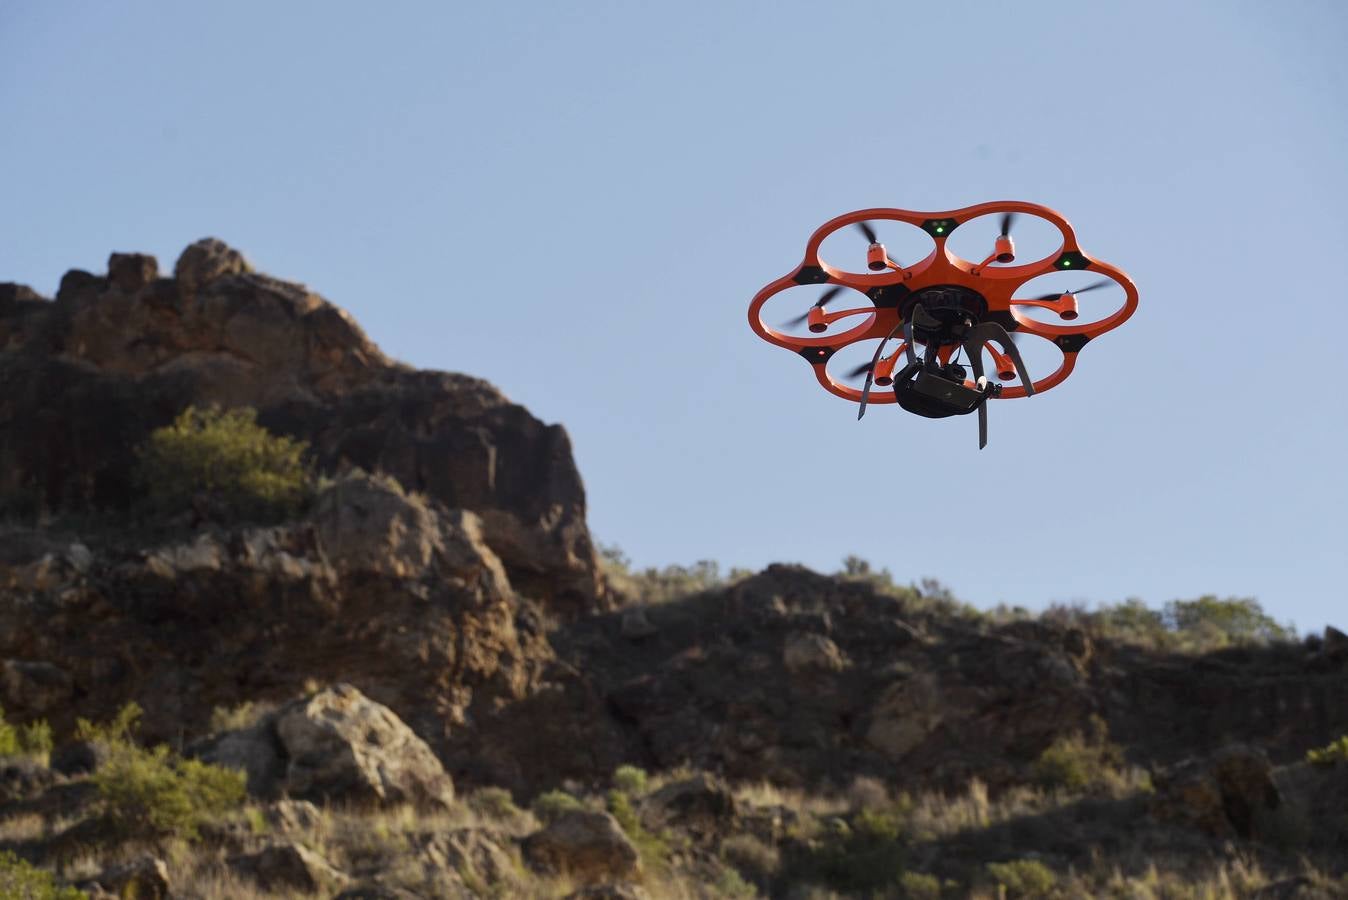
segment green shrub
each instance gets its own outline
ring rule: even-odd
[[[142,710],[140,706],[133,701],[128,701],[117,713],[112,720],[101,725],[83,718],[77,718],[76,739],[83,741],[103,743],[109,746],[132,742],[134,732],[138,725]]]
[[[1306,762],[1319,766],[1331,766],[1340,762],[1348,762],[1348,735],[1344,735],[1337,740],[1322,748],[1309,750],[1306,755]]]
[[[87,900],[86,894],[72,887],[57,887],[51,873],[35,867],[8,851],[0,851],[0,898],[18,898],[22,900]]]
[[[245,775],[241,772],[174,756],[165,745],[147,750],[128,744],[113,747],[108,760],[93,776],[104,810],[106,820],[120,836],[146,838],[173,836],[196,838],[198,826],[204,821],[239,807],[245,797]]]
[[[620,790],[615,789],[608,792],[607,799],[607,808],[639,852],[644,869],[659,879],[667,871],[671,848],[665,836],[648,831],[641,823],[627,794]]]
[[[494,820],[503,820],[512,818],[521,812],[514,802],[512,796],[509,791],[499,787],[484,787],[471,794],[468,801],[470,807],[481,815]]]
[[[637,767],[629,765],[622,765],[616,770],[613,777],[614,787],[632,797],[641,797],[647,792],[648,776],[645,771]]]
[[[45,720],[36,720],[24,726],[16,727],[5,720],[4,711],[0,706],[0,756],[26,755],[45,759],[52,749],[53,744],[50,726]]]
[[[939,879],[932,875],[915,872],[904,872],[899,880],[899,885],[906,900],[940,900],[942,887]]]
[[[1106,741],[1090,741],[1078,733],[1058,739],[1036,759],[1033,769],[1034,777],[1043,787],[1078,792],[1106,783],[1117,777],[1117,768],[1122,762],[1122,753],[1117,746]]]
[[[1056,877],[1052,870],[1037,860],[1014,860],[1002,863],[991,863],[987,865],[988,874],[997,884],[1005,888],[1009,896],[1015,898],[1042,898],[1050,896],[1056,884]]]
[[[178,757],[163,745],[149,750],[137,746],[132,738],[142,712],[138,705],[130,701],[106,724],[97,724],[83,718],[77,721],[76,738],[103,743],[109,751],[108,759],[92,777],[103,808],[104,819],[121,838],[195,837],[200,823],[243,804],[246,779],[244,773]]]
[[[568,812],[583,809],[581,802],[569,793],[561,790],[552,790],[536,797],[531,805],[531,809],[538,818],[545,823],[551,823]]]
[[[138,451],[137,477],[153,510],[174,513],[193,508],[194,501],[204,497],[214,511],[235,519],[276,520],[299,514],[314,494],[315,478],[303,459],[307,444],[272,434],[256,424],[256,412],[250,408],[231,409],[188,407],[171,425],[155,430]]]

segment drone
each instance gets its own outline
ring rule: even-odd
[[[820,384],[833,394],[859,403],[858,420],[870,404],[896,403],[909,412],[932,419],[978,412],[980,450],[987,444],[987,401],[1041,394],[1065,380],[1075,368],[1077,356],[1087,342],[1127,321],[1137,307],[1137,289],[1124,272],[1083,252],[1067,219],[1045,206],[1018,201],[996,201],[947,212],[928,213],[889,208],[865,209],[841,215],[822,225],[809,239],[802,263],[789,274],[766,285],[755,295],[748,312],[750,326],[762,339],[800,354],[810,363]],[[1020,215],[1039,217],[1058,229],[1062,242],[1055,251],[1035,261],[1018,264],[1012,230]],[[958,227],[985,215],[998,215],[999,233],[988,256],[979,263],[961,258],[947,248],[947,241]],[[890,255],[871,222],[901,222],[924,231],[934,246],[923,259],[906,266]],[[829,285],[803,315],[773,329],[760,316],[766,302],[777,293],[805,285]],[[866,240],[866,272],[852,272],[830,265],[820,258],[821,244],[831,235],[850,226]],[[1108,315],[1091,317],[1089,324],[1056,325],[1031,316],[1029,310],[1054,312],[1061,321],[1075,323],[1081,312],[1078,295],[1113,285],[1121,286],[1126,296],[1122,306]],[[1016,342],[1026,336],[1048,340],[1063,354],[1057,370],[1032,380]],[[1022,286],[1047,273],[1078,271],[1105,277],[1079,287],[1031,297],[1017,296]],[[828,361],[843,347],[880,338],[870,361],[845,373],[842,381],[829,372]],[[863,305],[830,313],[826,307],[846,294]],[[860,390],[844,382],[864,375],[866,381]],[[804,323],[814,337],[789,333]],[[900,340],[890,354],[883,352],[893,340]],[[873,387],[893,389],[874,393]]]

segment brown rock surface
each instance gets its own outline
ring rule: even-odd
[[[304,287],[253,272],[240,253],[211,238],[187,247],[175,267],[175,278],[159,278],[153,257],[113,253],[106,278],[75,270],[66,274],[54,304],[21,285],[0,285],[0,509],[30,517],[46,510],[126,509],[137,496],[132,480],[133,448],[154,428],[167,423],[188,404],[253,405],[265,427],[308,441],[320,466],[331,472],[351,465],[390,473],[409,489],[480,516],[482,536],[504,563],[516,588],[569,614],[608,603],[585,520],[585,497],[566,433],[560,426],[545,426],[483,381],[461,375],[413,370],[386,358],[347,314]]]
[[[638,853],[615,819],[608,813],[581,810],[565,813],[545,828],[527,837],[523,846],[525,856],[531,865],[543,871],[561,873],[584,883],[619,881],[630,878],[640,870]]]

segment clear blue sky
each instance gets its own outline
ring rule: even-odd
[[[1306,629],[1348,620],[1344,453],[1348,218],[1348,13],[1340,2],[928,3],[109,3],[0,2],[0,276],[52,294],[65,268],[103,269],[110,250],[153,251],[165,270],[192,239],[215,234],[244,251],[263,271],[304,282],[354,313],[385,351],[412,364],[481,375],[542,418],[568,427],[589,493],[592,531],[643,565],[713,558],[731,566],[795,560],[828,572],[853,552],[907,580],[933,575],[977,605],[1142,599],[1154,604],[1204,593],[1258,597],[1273,614]],[[822,392],[801,360],[752,336],[744,316],[755,290],[797,264],[809,233],[831,216],[870,205],[939,210],[1003,197],[1046,203],[1067,215],[1088,251],[1130,272],[1142,298],[1133,320],[1084,349],[1076,375],[1050,393],[993,407],[991,446],[979,453],[972,419],[922,420],[884,406],[856,423],[854,405]]]

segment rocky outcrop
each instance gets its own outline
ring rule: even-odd
[[[563,814],[545,828],[526,838],[523,847],[526,860],[538,870],[562,874],[584,883],[626,880],[639,872],[639,854],[614,818],[608,813],[579,810]]]
[[[564,429],[543,424],[484,382],[463,375],[418,371],[389,360],[346,313],[301,285],[255,273],[238,252],[213,238],[188,246],[169,278],[159,277],[157,261],[141,254],[112,254],[105,277],[76,270],[66,273],[54,303],[21,285],[0,284],[0,509],[25,517],[60,510],[127,510],[138,494],[132,478],[135,448],[153,428],[164,425],[189,404],[256,407],[265,427],[309,442],[318,466],[331,473],[352,466],[389,473],[405,486],[447,506],[477,513],[482,537],[503,562],[516,588],[568,615],[608,603],[585,521],[585,496]]]
[[[323,893],[330,896],[348,883],[350,879],[316,852],[299,843],[286,841],[273,844],[255,853],[233,857],[228,862],[231,869],[239,875],[252,881],[265,890],[272,892],[298,891],[307,894]]]
[[[1152,814],[1161,820],[1191,826],[1216,837],[1256,838],[1260,821],[1267,821],[1267,814],[1278,808],[1282,799],[1273,779],[1273,768],[1267,756],[1256,749],[1242,745],[1231,745],[1210,758],[1189,760],[1155,777],[1156,792],[1151,803]]]
[[[252,701],[286,702],[300,694],[306,680],[349,684],[392,711],[453,768],[480,772],[495,749],[484,746],[499,710],[532,693],[554,658],[539,626],[539,606],[517,595],[499,559],[485,543],[475,513],[441,508],[406,494],[386,480],[353,472],[330,484],[306,519],[280,526],[201,530],[142,548],[118,543],[76,553],[71,542],[23,531],[0,541],[0,642],[0,658],[25,657],[20,686],[5,709],[18,720],[47,715],[58,735],[71,733],[76,715],[101,720],[132,698],[144,708],[144,739],[166,741],[205,732],[212,709]],[[221,737],[217,753],[250,773],[254,786],[281,783],[287,772],[267,768],[292,757],[276,730],[238,733]],[[59,687],[68,702],[51,707],[34,674]],[[26,544],[37,560],[13,549]]]

